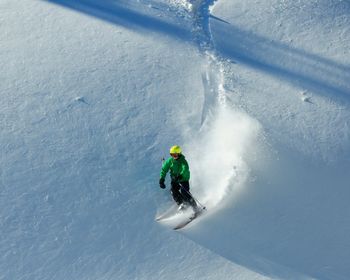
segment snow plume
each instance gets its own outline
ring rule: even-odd
[[[209,208],[214,208],[227,197],[232,198],[234,192],[244,185],[248,177],[249,171],[247,160],[247,152],[256,147],[255,143],[260,130],[259,123],[240,110],[231,106],[228,101],[225,86],[225,61],[217,55],[212,39],[209,20],[210,10],[215,1],[211,0],[192,0],[184,2],[191,5],[189,10],[192,14],[194,39],[198,45],[199,49],[206,61],[202,72],[203,92],[203,101],[200,131],[184,136],[189,140],[185,146],[186,155],[190,163],[191,171],[191,189],[195,197]]]
[[[186,148],[187,152],[186,154],[191,166],[191,183],[193,192],[201,202],[205,203],[208,207],[212,208],[216,206],[225,198],[232,198],[237,191],[244,185],[249,173],[249,169],[246,158],[253,148],[260,130],[260,126],[258,122],[252,119],[244,113],[225,106],[219,106],[215,113],[208,117],[201,130],[192,140]]]
[[[259,146],[255,144],[260,130],[260,124],[241,110],[230,104],[225,87],[225,61],[218,56],[213,48],[212,37],[210,31],[209,21],[203,18],[209,17],[208,9],[209,5],[213,1],[196,1],[200,4],[194,13],[195,20],[198,32],[197,37],[201,51],[207,62],[202,72],[203,92],[204,99],[202,108],[201,127],[200,131],[189,136],[188,147],[185,147],[187,156],[190,162],[191,170],[191,190],[196,197],[209,208],[213,208],[231,200],[236,192],[244,185],[249,174],[249,165],[247,160],[250,156],[252,150]]]

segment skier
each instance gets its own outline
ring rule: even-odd
[[[166,160],[163,164],[160,174],[160,178],[159,182],[160,188],[164,189],[166,188],[165,181],[165,177],[170,169],[171,185],[171,192],[174,200],[179,206],[179,210],[183,210],[190,206],[191,206],[195,212],[199,211],[198,207],[195,201],[189,191],[190,187],[189,184],[190,174],[189,167],[188,163],[185,158],[180,147],[176,145],[170,148],[170,153],[171,157]]]

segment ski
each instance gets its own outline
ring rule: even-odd
[[[177,230],[184,228],[186,226],[198,217],[204,213],[205,207],[204,209],[198,212],[196,212],[184,221],[179,224],[172,229]]]

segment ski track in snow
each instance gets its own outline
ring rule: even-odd
[[[191,180],[194,192],[208,207],[214,209],[233,198],[234,192],[244,185],[249,173],[249,167],[244,158],[247,149],[252,146],[261,130],[258,122],[250,117],[245,113],[227,102],[224,76],[225,70],[225,62],[216,51],[211,31],[210,22],[211,15],[210,10],[216,1],[212,0],[196,0],[186,2],[193,26],[192,31],[194,40],[205,61],[201,75],[202,76],[204,100],[202,108],[201,128],[199,132],[194,132],[188,136],[185,146],[188,158],[195,164],[191,165],[192,178]],[[203,149],[211,152],[203,154]],[[209,170],[204,175],[202,170]],[[201,161],[196,160],[201,157]]]

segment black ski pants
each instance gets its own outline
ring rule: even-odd
[[[179,182],[173,180],[172,182],[171,180],[171,191],[173,198],[178,205],[182,204],[180,203],[185,203],[192,206],[192,207],[196,207],[196,203],[192,197],[189,191],[189,181]]]

